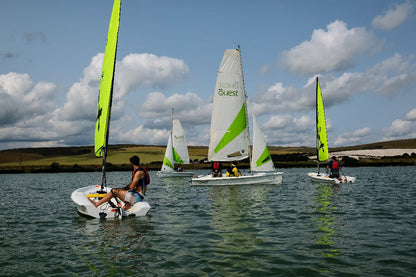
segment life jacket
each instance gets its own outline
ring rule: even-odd
[[[146,168],[139,168],[141,167],[138,168],[132,172],[132,181],[136,172],[141,170],[144,171],[145,175],[145,177],[141,179],[144,179],[145,185],[149,185],[150,183],[150,177],[148,172]]]
[[[214,162],[213,165],[213,169],[216,170],[220,170],[220,163],[218,162]]]
[[[338,170],[339,168],[339,163],[337,161],[333,161],[332,165],[332,169]]]

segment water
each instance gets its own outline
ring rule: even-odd
[[[281,186],[191,187],[187,181],[168,181],[160,179],[151,171],[152,183],[148,188],[147,199],[152,208],[146,217],[107,221],[86,219],[78,215],[70,196],[71,192],[79,187],[100,182],[100,173],[76,173],[0,175],[0,276],[197,276],[416,276],[416,185],[414,167],[386,167],[382,168],[345,168],[349,175],[357,176],[356,184],[342,184],[336,187],[312,184],[306,174],[315,169],[286,169]],[[129,182],[130,172],[109,172],[109,183],[120,187]]]

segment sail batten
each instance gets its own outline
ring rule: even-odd
[[[107,147],[108,141],[109,127],[111,114],[111,110],[113,89],[115,69],[119,27],[121,6],[121,0],[115,0],[113,6],[108,32],[107,41],[104,56],[98,100],[95,133],[95,155],[98,157],[103,157],[103,149]]]
[[[322,162],[328,160],[329,156],[328,150],[327,135],[325,118],[324,105],[321,91],[318,78],[317,76],[316,81],[316,140],[317,158],[318,162]]]

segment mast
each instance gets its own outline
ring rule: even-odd
[[[173,124],[174,112],[174,108],[172,108],[171,115],[171,129],[170,133],[171,145],[172,148],[170,150],[172,153],[172,157],[173,167],[175,167],[175,161],[174,148],[173,131],[174,125],[173,127],[174,122]],[[172,169],[175,170],[175,168]]]
[[[240,45],[238,45],[238,49],[240,56],[240,62],[241,72],[243,84],[244,93],[245,97],[245,114],[246,114],[245,118],[248,131],[248,135],[250,134],[249,127],[248,117],[247,102],[248,102],[247,97],[248,99],[247,94],[245,88],[244,76],[242,62],[241,52]],[[248,149],[249,164],[251,165],[251,158],[252,160],[251,154],[250,143],[249,144]],[[250,165],[250,175],[252,172],[252,170]],[[248,141],[250,142],[250,137],[249,137]]]
[[[109,124],[110,125],[113,92],[115,69],[118,39],[121,5],[121,0],[114,0],[114,2],[109,25],[101,76],[98,100],[95,133],[95,157],[102,157],[102,180],[101,189],[103,189],[106,184],[106,158],[108,150]]]
[[[320,171],[319,154],[319,134],[318,127],[319,129],[318,122],[319,122],[318,119],[319,115],[318,108],[318,85],[319,87],[318,81],[318,77],[316,77],[316,114],[316,146],[317,164],[317,172],[318,176],[320,175]]]
[[[316,99],[317,97],[316,104],[316,119],[317,123],[316,124],[316,134],[317,132],[316,139],[317,156],[318,166],[318,175],[319,173],[319,162],[328,160],[329,156],[329,152],[327,138],[326,123],[325,116],[325,112],[322,94],[319,83],[318,76],[316,79]]]

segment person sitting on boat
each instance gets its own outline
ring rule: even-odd
[[[130,163],[133,169],[131,182],[123,188],[114,188],[103,197],[103,198],[96,202],[88,198],[95,207],[97,207],[104,203],[110,201],[112,197],[116,197],[125,202],[124,209],[127,210],[129,209],[137,202],[143,201],[146,192],[147,186],[150,182],[149,174],[145,168],[140,167],[140,159],[137,155],[130,157]]]
[[[221,162],[213,162],[212,167],[212,177],[222,177],[222,166]]]
[[[182,167],[179,165],[177,169],[178,172],[183,172],[184,171]]]
[[[330,173],[329,177],[332,178],[336,178],[340,180],[341,180],[340,175],[339,173],[342,167],[341,163],[338,161],[337,160],[335,156],[333,156],[327,167],[327,174],[330,169]]]
[[[238,170],[236,166],[237,162],[233,162],[229,167],[227,167],[226,177],[237,177],[242,175]]]

